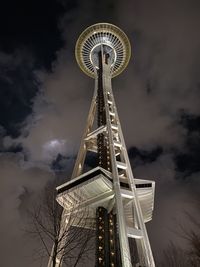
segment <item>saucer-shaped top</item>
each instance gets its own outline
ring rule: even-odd
[[[99,23],[91,26],[85,29],[80,36],[77,41],[75,51],[76,59],[78,64],[83,72],[84,72],[91,77],[95,79],[95,68],[99,68],[95,61],[97,57],[96,55],[101,48],[105,49],[106,53],[109,53],[111,57],[111,76],[114,77],[120,74],[127,66],[130,59],[131,53],[131,48],[130,43],[127,36],[121,29],[114,25],[107,23]]]

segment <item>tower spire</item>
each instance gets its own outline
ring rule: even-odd
[[[111,79],[121,73],[126,67],[130,59],[131,49],[129,41],[127,37],[123,31],[114,25],[106,23],[98,23],[87,28],[80,36],[76,45],[76,58],[80,67],[86,74],[95,79],[95,88],[89,113],[76,162],[74,168],[71,180],[57,188],[57,200],[64,208],[63,216],[75,212],[80,211],[87,206],[91,217],[96,218],[96,267],[105,266],[120,266],[127,267],[136,266],[155,267],[154,261],[145,225],[152,217],[154,202],[154,192],[155,182],[147,180],[135,179],[132,172],[117,110],[112,90]],[[97,154],[98,161],[96,167],[84,173],[85,158],[88,151],[92,151]],[[85,227],[91,227],[85,224]],[[128,243],[132,243],[131,247]]]

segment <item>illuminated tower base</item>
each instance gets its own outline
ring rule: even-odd
[[[111,78],[121,73],[127,66],[130,56],[131,50],[129,41],[126,35],[117,27],[113,25],[105,23],[100,23],[89,27],[81,34],[77,42],[76,49],[76,58],[79,65],[84,72],[95,79],[95,89],[85,129],[71,180],[57,188],[57,200],[64,207],[63,218],[67,217],[71,213],[82,213],[86,207],[91,218],[96,218],[96,267],[105,266],[119,267],[142,266],[151,267],[155,266],[153,257],[147,233],[145,223],[151,220],[154,204],[154,195],[155,181],[136,179],[133,176],[124,140],[112,90],[111,82]],[[96,153],[98,160],[97,167],[84,173],[85,158],[88,151]],[[85,223],[84,228],[91,227],[89,224]],[[79,227],[75,220],[72,225]]]

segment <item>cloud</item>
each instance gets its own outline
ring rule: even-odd
[[[186,137],[186,131],[178,122],[181,110],[191,113],[199,114],[198,96],[198,62],[196,58],[198,50],[199,38],[195,34],[195,23],[198,19],[195,9],[185,2],[180,7],[178,1],[171,1],[162,6],[158,0],[152,4],[136,1],[127,1],[126,5],[120,2],[112,8],[109,19],[114,23],[119,21],[119,25],[126,31],[133,45],[133,57],[126,71],[113,81],[113,85],[123,129],[128,147],[133,145],[143,149],[152,149],[156,146],[161,146],[167,149],[171,147],[183,148]],[[78,145],[85,123],[94,85],[92,80],[85,76],[78,68],[73,55],[76,40],[82,29],[102,17],[98,12],[95,16],[93,10],[101,7],[88,1],[83,4],[75,5],[60,19],[59,25],[66,43],[63,49],[57,52],[57,59],[52,64],[52,72],[38,71],[37,75],[42,84],[40,91],[35,99],[33,113],[26,121],[26,126],[23,131],[29,134],[19,139],[30,152],[30,159],[44,160],[43,144],[55,140],[67,140],[70,144],[65,153],[69,154],[77,151]],[[73,20],[76,16],[79,20]],[[108,11],[108,4],[105,9]],[[84,8],[88,12],[83,12]]]
[[[189,76],[195,77],[198,72],[186,72],[186,70],[190,70],[191,67],[199,63],[196,54],[198,50],[200,42],[200,37],[198,33],[199,13],[198,15],[199,5],[199,1],[194,1],[190,2],[186,1],[169,1],[161,2],[157,0],[153,0],[150,4],[145,1],[139,1],[127,1],[125,6],[121,1],[118,6],[122,16],[119,16],[121,22],[129,33],[134,46],[134,36],[137,42],[135,45],[138,52],[135,55],[136,60],[140,60],[140,66],[144,68],[150,65],[146,63],[153,63],[153,68],[149,69],[150,73],[160,73],[159,77],[169,78],[173,83],[180,78],[185,83]],[[174,76],[170,76],[175,70],[178,75]],[[138,47],[138,41],[143,40]],[[168,71],[163,73],[164,69]],[[169,68],[170,65],[173,69]],[[178,74],[184,74],[181,76]]]
[[[20,153],[16,154],[10,153],[5,153],[0,155],[0,200],[1,214],[2,214],[0,223],[1,235],[1,248],[0,257],[2,266],[10,267],[13,266],[39,266],[37,265],[31,264],[34,252],[34,242],[26,236],[24,230],[26,226],[25,221],[21,213],[27,205],[29,205],[30,210],[33,204],[33,198],[37,199],[36,197],[47,182],[54,179],[54,175],[50,170],[34,167],[27,167],[23,159],[23,155]]]
[[[0,52],[0,88],[1,86],[0,95],[0,117],[1,127],[4,127],[5,131],[5,135],[9,135],[13,138],[19,137],[21,126],[26,116],[32,112],[32,100],[36,94],[38,90],[38,82],[34,74],[35,61],[31,53],[24,48],[18,48],[12,53],[6,53]]]
[[[87,78],[78,76],[79,69],[69,62],[67,61],[67,57],[64,50],[58,54],[58,61],[54,68],[53,73],[41,73],[43,81],[42,93],[39,93],[35,100],[33,108],[33,114],[28,117],[25,123],[25,126],[22,130],[22,135],[18,140],[29,152],[29,158],[34,161],[36,160],[43,161],[47,160],[46,155],[49,161],[52,154],[52,161],[54,158],[55,154],[53,153],[47,155],[47,144],[49,144],[55,140],[60,143],[61,142],[65,143],[62,148],[62,154],[73,155],[77,149],[79,144],[90,103],[90,98],[93,92],[93,84],[87,86]],[[60,153],[58,146],[54,146],[55,152]],[[53,152],[53,146],[51,150]]]
[[[199,114],[198,95],[199,97],[199,61],[198,54],[200,43],[200,35],[198,34],[197,25],[199,25],[199,17],[198,13],[199,5],[197,1],[190,2],[186,1],[166,1],[168,2],[155,1],[148,3],[145,1],[126,1],[126,4],[120,2],[118,7],[120,14],[120,22],[129,35],[133,50],[133,56],[128,68],[127,72],[122,75],[119,90],[119,98],[122,103],[122,108],[127,102],[128,111],[122,109],[122,120],[126,117],[124,125],[135,125],[133,126],[128,126],[136,132],[136,143],[144,140],[137,140],[138,136],[138,131],[147,142],[152,143],[151,137],[162,142],[164,138],[173,145],[182,141],[184,137],[184,132],[177,124],[176,120],[180,110],[184,110],[188,113]],[[129,115],[134,113],[134,117]],[[130,117],[134,119],[132,123]],[[131,99],[133,102],[131,106]]]
[[[198,211],[199,207],[199,193],[200,195],[199,186],[200,181],[198,172],[188,177],[187,183],[180,180],[176,180],[176,166],[170,154],[164,154],[166,155],[161,155],[157,161],[152,162],[141,165],[134,168],[134,160],[132,163],[135,177],[141,179],[148,179],[156,181],[155,202],[153,217],[151,222],[147,223],[147,227],[152,248],[157,263],[161,260],[163,251],[166,248],[170,241],[172,241],[178,246],[185,248],[187,247],[187,240],[181,238],[182,231],[181,226],[186,230],[192,229],[193,226],[185,213],[186,212],[200,219]]]

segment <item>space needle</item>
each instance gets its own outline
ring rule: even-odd
[[[80,212],[87,207],[91,218],[94,218],[96,222],[96,267],[110,266],[125,267],[137,266],[154,267],[155,265],[145,223],[151,220],[154,207],[154,196],[155,182],[151,180],[141,179],[134,178],[131,167],[114,98],[111,83],[112,78],[120,74],[127,66],[131,56],[131,48],[130,43],[126,35],[121,29],[114,25],[107,23],[97,23],[85,29],[81,34],[76,44],[75,53],[77,62],[82,71],[95,80],[94,92],[85,128],[71,179],[57,188],[57,201],[63,206],[65,215]],[[97,166],[89,170],[85,168],[85,160],[88,152],[92,152],[96,155],[97,161]],[[73,226],[80,227],[74,220]],[[86,223],[84,225],[85,228],[92,226]]]

